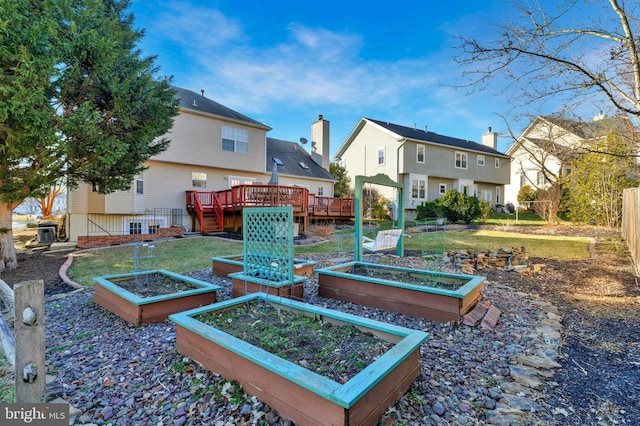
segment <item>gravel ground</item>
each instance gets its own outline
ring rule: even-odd
[[[50,389],[51,395],[65,398],[75,407],[72,420],[77,424],[160,425],[222,425],[259,424],[286,425],[291,423],[256,399],[243,393],[237,384],[230,383],[215,373],[204,370],[199,364],[177,353],[175,343],[175,326],[169,321],[137,328],[92,302],[92,291],[88,290],[47,302],[46,337],[48,373],[57,377]],[[493,331],[459,324],[443,324],[322,298],[317,295],[317,276],[313,276],[305,286],[305,300],[311,303],[428,332],[430,337],[421,349],[422,373],[405,395],[382,416],[380,424],[432,425],[519,424],[565,424],[572,413],[539,403],[543,393],[554,387],[553,374],[560,350],[559,319],[557,308],[537,296],[521,292],[495,281],[488,281],[482,297],[503,311],[498,325]],[[230,280],[212,276],[210,268],[190,274],[200,279],[224,285],[219,297],[223,300],[230,297]],[[423,260],[381,255],[380,262],[425,267]],[[316,258],[316,268],[331,264],[327,257]],[[542,360],[544,365],[531,365]],[[540,374],[548,377],[540,382]]]

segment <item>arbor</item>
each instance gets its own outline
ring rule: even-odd
[[[26,197],[41,198],[57,182],[64,177],[68,188],[85,181],[102,193],[128,188],[136,175],[144,169],[144,161],[168,148],[169,139],[159,137],[169,130],[177,111],[177,102],[169,82],[156,80],[155,57],[143,57],[135,45],[143,35],[143,31],[132,29],[133,15],[124,12],[130,3],[126,0],[0,0],[0,152],[0,271],[17,267],[11,228],[11,211]]]
[[[593,102],[597,99],[611,106],[616,110],[640,118],[640,54],[638,45],[640,8],[637,0],[597,0],[586,2],[575,0],[559,1],[552,10],[544,10],[538,2],[513,1],[514,8],[521,13],[511,13],[511,21],[496,28],[497,38],[489,41],[463,37],[460,47],[462,53],[455,59],[465,67],[465,74],[470,85],[486,84],[493,79],[506,81],[508,86],[518,92],[514,99],[519,99],[526,104],[549,97],[562,98],[567,104],[582,100]]]

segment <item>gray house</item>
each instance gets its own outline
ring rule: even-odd
[[[423,202],[438,199],[449,189],[454,189],[488,202],[493,206],[504,203],[504,188],[510,181],[510,157],[497,150],[497,133],[490,130],[481,137],[481,143],[442,135],[422,129],[366,118],[362,118],[347,138],[336,154],[336,159],[347,171],[347,175],[353,180],[356,175],[373,176],[380,173],[385,174],[395,181],[403,183],[405,187],[403,203],[405,207],[405,219],[410,220],[415,219],[416,207]],[[392,188],[381,187],[377,189],[392,202],[396,197]]]

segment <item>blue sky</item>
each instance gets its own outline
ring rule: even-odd
[[[156,55],[161,75],[173,76],[175,85],[195,91],[205,90],[205,96],[240,112],[273,128],[267,136],[292,141],[310,137],[310,126],[321,113],[331,124],[331,152],[333,156],[362,116],[427,129],[440,134],[477,141],[490,125],[498,132],[506,131],[506,126],[501,116],[510,112],[506,100],[484,90],[468,95],[466,90],[450,87],[461,82],[461,70],[453,59],[458,35],[494,38],[492,27],[507,20],[508,2],[495,0],[417,1],[398,0],[394,1],[305,0],[291,1],[183,0],[149,2],[145,0],[133,0],[130,11],[135,14],[135,27],[145,29],[146,34],[140,45],[144,55]],[[504,152],[511,142],[506,136],[499,138],[499,150]],[[519,133],[527,123],[514,124],[513,128]]]

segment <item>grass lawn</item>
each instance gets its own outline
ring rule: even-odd
[[[525,247],[527,255],[534,257],[563,259],[568,260],[588,258],[591,239],[582,237],[571,237],[536,235],[484,230],[447,230],[440,236],[436,233],[415,233],[405,240],[405,249],[427,251],[434,248],[431,245],[434,238],[438,240],[438,249],[465,249],[475,251],[489,251],[504,247]],[[243,253],[243,242],[231,241],[209,237],[201,238],[197,237],[156,242],[138,248],[137,270],[164,269],[178,273],[182,273],[211,267],[211,257]],[[93,286],[93,277],[135,271],[134,246],[120,246],[105,249],[91,250],[74,255],[74,261],[68,271],[69,277],[77,283],[87,286]],[[353,231],[335,232],[328,241],[316,245],[295,247],[295,254],[332,253],[353,253]],[[390,223],[381,223],[377,230],[390,228]],[[364,233],[372,237],[377,231]]]

